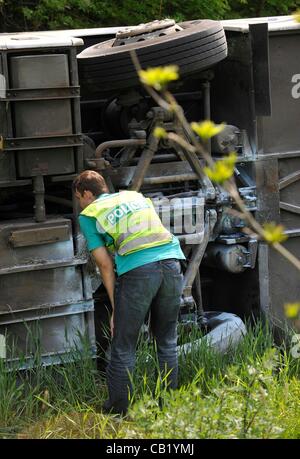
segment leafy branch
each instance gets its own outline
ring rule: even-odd
[[[167,84],[174,81],[179,78],[178,67],[174,65],[170,66],[151,68],[143,71],[138,60],[136,52],[132,49],[131,57],[141,82],[148,93],[155,101],[162,108],[173,113],[186,135],[186,139],[179,134],[166,132],[162,127],[156,128],[155,135],[161,138],[165,138],[175,142],[183,148],[200,156],[206,161],[207,167],[203,167],[203,174],[205,174],[215,183],[222,186],[229,194],[239,209],[239,214],[243,220],[247,222],[249,226],[245,231],[251,234],[254,232],[260,239],[264,240],[300,271],[300,260],[284,247],[281,243],[287,239],[283,226],[272,223],[266,223],[262,225],[257,221],[246,207],[239,193],[237,186],[233,177],[234,173],[234,169],[237,157],[235,152],[231,152],[228,156],[216,161],[202,144],[223,130],[225,124],[217,125],[208,120],[198,123],[194,122],[190,124],[185,117],[182,107],[178,104],[174,96],[167,89]],[[198,140],[201,139],[203,143]]]

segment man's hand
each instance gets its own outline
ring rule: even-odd
[[[111,335],[113,338],[114,332],[114,313],[112,313],[110,320],[110,327]]]

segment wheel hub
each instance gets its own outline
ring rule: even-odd
[[[128,27],[124,30],[116,33],[116,39],[113,44],[113,47],[126,45],[129,44],[144,41],[163,36],[173,34],[182,30],[183,30],[174,20],[168,19],[163,20],[156,20],[145,24],[141,24],[137,26],[132,27]]]

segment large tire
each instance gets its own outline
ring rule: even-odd
[[[207,20],[184,23],[184,29],[173,34],[154,38],[139,42],[113,47],[114,39],[103,42],[87,48],[78,55],[79,75],[83,94],[92,95],[128,88],[139,84],[135,68],[131,60],[130,51],[135,50],[142,68],[164,65],[177,64],[179,68],[181,77],[205,70],[223,59],[227,56],[227,45],[224,31],[220,22]]]
[[[241,319],[237,315],[225,312],[205,311],[203,317],[207,324],[208,333],[201,338],[192,342],[189,342],[177,347],[178,354],[184,357],[191,352],[201,348],[204,343],[219,353],[224,354],[236,347],[243,339],[247,332],[245,325]]]

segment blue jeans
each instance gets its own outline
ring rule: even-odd
[[[106,373],[109,396],[109,404],[116,412],[126,412],[129,401],[129,395],[132,391],[130,380],[128,373],[132,374],[134,368],[136,347],[140,330],[150,309],[150,317],[151,329],[157,345],[157,352],[160,369],[163,374],[171,371],[168,381],[169,387],[175,389],[177,385],[178,374],[177,345],[177,322],[182,291],[183,279],[180,263],[177,259],[167,259],[141,266],[126,273],[117,278],[115,292],[114,335],[111,346],[111,358]]]

